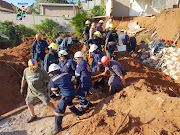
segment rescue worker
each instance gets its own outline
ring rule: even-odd
[[[105,32],[102,27],[104,23],[103,19],[102,21],[101,19],[98,23],[100,24],[96,27],[96,31],[102,32],[101,33],[102,37],[104,32],[105,34]]]
[[[62,50],[58,52],[58,56],[59,56],[61,61],[60,61],[58,65],[60,66],[60,71],[64,73],[68,73],[72,75],[72,76],[76,76],[75,75],[76,64],[75,61],[71,60],[73,59],[68,58],[68,53],[64,50]]]
[[[132,54],[133,58],[136,51],[136,48],[137,44],[135,35],[134,33],[131,37],[130,35],[129,43],[130,41],[130,51],[133,51],[133,56]]]
[[[73,105],[72,99],[73,100],[75,96],[75,90],[73,86],[72,77],[70,74],[66,73],[64,73],[60,72],[60,67],[56,64],[51,64],[49,67],[49,72],[53,77],[51,79],[51,90],[58,95],[59,95],[60,92],[61,97],[62,95],[61,99],[58,104],[55,111],[55,129],[50,133],[53,135],[54,135],[62,131],[62,121],[67,105],[71,111],[72,112],[76,115],[82,115],[82,112],[77,111],[79,110]]]
[[[121,32],[118,37],[119,39],[119,44],[122,45],[126,45],[126,50],[129,54],[130,50],[130,46],[129,37],[126,33],[126,31],[125,33],[123,29],[122,28]]]
[[[110,91],[111,95],[115,94],[121,86],[122,85],[123,85],[125,89],[126,85],[126,83],[124,77],[125,74],[126,76],[126,71],[120,63],[116,61],[112,60],[109,60],[111,59],[107,56],[103,56],[101,60],[102,65],[103,65],[106,67],[105,70],[106,73],[108,69],[109,70],[111,75],[108,81],[108,85],[110,86]]]
[[[85,41],[87,41],[89,39],[89,35],[90,25],[90,21],[88,19],[85,23],[86,26],[85,27],[83,32]]]
[[[89,33],[89,39],[93,39],[94,35],[94,33],[96,30],[96,24],[93,22],[91,25],[91,27]]]
[[[49,53],[45,56],[44,63],[44,70],[48,72],[48,67],[53,63],[58,64],[59,63],[57,51],[58,47],[57,44],[53,43],[52,43],[48,46],[49,49]]]
[[[107,35],[105,43],[105,51],[107,56],[111,58],[113,58],[114,54],[113,55],[116,46],[118,43],[118,37],[117,33],[115,29],[115,26],[112,24],[111,23],[109,30],[110,30]]]
[[[101,63],[101,59],[104,55],[102,51],[99,49],[98,50],[98,46],[94,44],[93,43],[90,47],[90,50],[88,50],[92,53],[92,57],[93,59],[91,67],[93,73],[94,72],[103,72],[104,68],[104,67]],[[104,84],[104,80],[103,78],[101,79],[97,80],[99,81],[94,82],[93,86],[96,90],[98,87],[99,89],[103,89],[102,88]]]
[[[100,32],[98,31],[97,30],[94,34],[94,38],[93,39],[89,39],[87,42],[90,47],[90,44],[96,44],[98,47],[98,49],[102,50],[101,45],[105,44],[104,43],[104,41]]]
[[[49,82],[50,78],[47,72],[44,70],[38,67],[37,61],[34,59],[30,59],[28,62],[28,67],[24,71],[22,80],[20,93],[24,96],[25,90],[24,90],[26,82],[28,85],[27,95],[25,100],[28,107],[28,109],[30,113],[31,117],[27,122],[29,123],[37,119],[37,117],[34,112],[34,108],[33,105],[34,101],[38,98],[46,105],[53,109],[53,111],[55,111],[55,107],[53,103],[50,102],[50,99],[47,93],[46,88],[46,82]]]
[[[106,35],[109,31],[109,29],[111,24],[115,25],[114,21],[114,17],[112,15],[109,19],[109,21],[107,21],[106,26]]]
[[[34,58],[38,63],[38,61],[40,57],[41,68],[44,69],[44,62],[45,52],[45,48],[49,49],[48,48],[48,43],[44,40],[40,39],[42,38],[42,34],[41,33],[37,33],[36,36],[36,40],[35,40],[31,50],[32,54],[32,58]]]
[[[93,107],[93,104],[89,101],[86,99],[87,93],[91,87],[92,85],[91,72],[89,64],[84,60],[83,59],[83,53],[80,51],[79,51],[75,53],[74,57],[77,61],[76,71],[75,72],[75,76],[79,84],[79,87],[77,93],[79,101],[79,105],[78,110],[82,112],[83,110],[83,106],[89,107],[87,108]]]

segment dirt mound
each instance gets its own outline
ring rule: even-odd
[[[146,80],[141,78],[138,82],[134,83],[119,93],[115,94],[114,96],[110,96],[101,101],[95,108],[91,116],[88,116],[84,118],[80,118],[80,122],[71,127],[69,130],[62,133],[63,134],[70,132],[71,135],[78,135],[76,134],[83,135],[83,134],[90,135],[114,135],[124,118],[130,109],[131,110],[130,115],[126,118],[125,122],[118,132],[124,135],[145,134],[162,134],[166,133],[171,134],[179,134],[180,125],[179,121],[180,111],[176,106],[180,105],[179,103],[180,99],[178,98],[172,98],[167,95],[162,93],[154,95],[146,91],[148,90],[143,88],[147,87],[148,88],[149,86],[145,84]]]
[[[34,41],[33,39],[26,39],[26,41],[20,45],[11,49],[1,50],[0,51],[0,92],[1,90],[0,99],[0,114],[2,114],[12,110],[13,109],[15,109],[18,105],[24,101],[24,100],[20,94],[19,89],[20,91],[21,78],[24,69],[27,65],[27,62],[29,58],[31,58],[30,50]],[[15,72],[17,71],[18,73]]]

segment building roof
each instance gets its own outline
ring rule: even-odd
[[[74,5],[72,4],[59,3],[39,3],[39,5],[44,6],[59,6],[68,7],[72,7]],[[78,5],[76,3],[74,6],[78,7]]]
[[[7,11],[12,11],[10,12],[14,11],[10,3],[6,2],[2,0],[0,0],[0,5],[1,9],[5,9],[3,10],[7,9]]]

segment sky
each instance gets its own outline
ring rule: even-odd
[[[33,4],[35,1],[33,0],[2,0],[7,2],[10,3],[11,3],[16,6],[21,7],[22,5],[20,4],[26,3],[25,6],[26,7]],[[26,4],[27,4],[27,5],[26,6]]]
[[[20,7],[23,6],[19,4],[26,3],[28,4],[24,6],[26,7],[31,5],[36,1],[34,0],[4,0],[2,1],[7,1],[5,2],[11,3],[16,6]],[[74,2],[77,1],[79,0],[74,0]],[[83,0],[82,0],[80,1],[85,1]]]

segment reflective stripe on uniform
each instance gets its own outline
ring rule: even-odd
[[[64,114],[63,113],[59,113],[55,112],[55,115],[58,116],[64,116]]]
[[[59,75],[52,79],[53,83],[55,81],[61,77],[68,74],[69,73],[63,73]]]
[[[54,88],[51,88],[51,91],[55,91],[58,90],[58,87]]]
[[[76,76],[80,76],[80,74],[76,72],[75,73]]]

